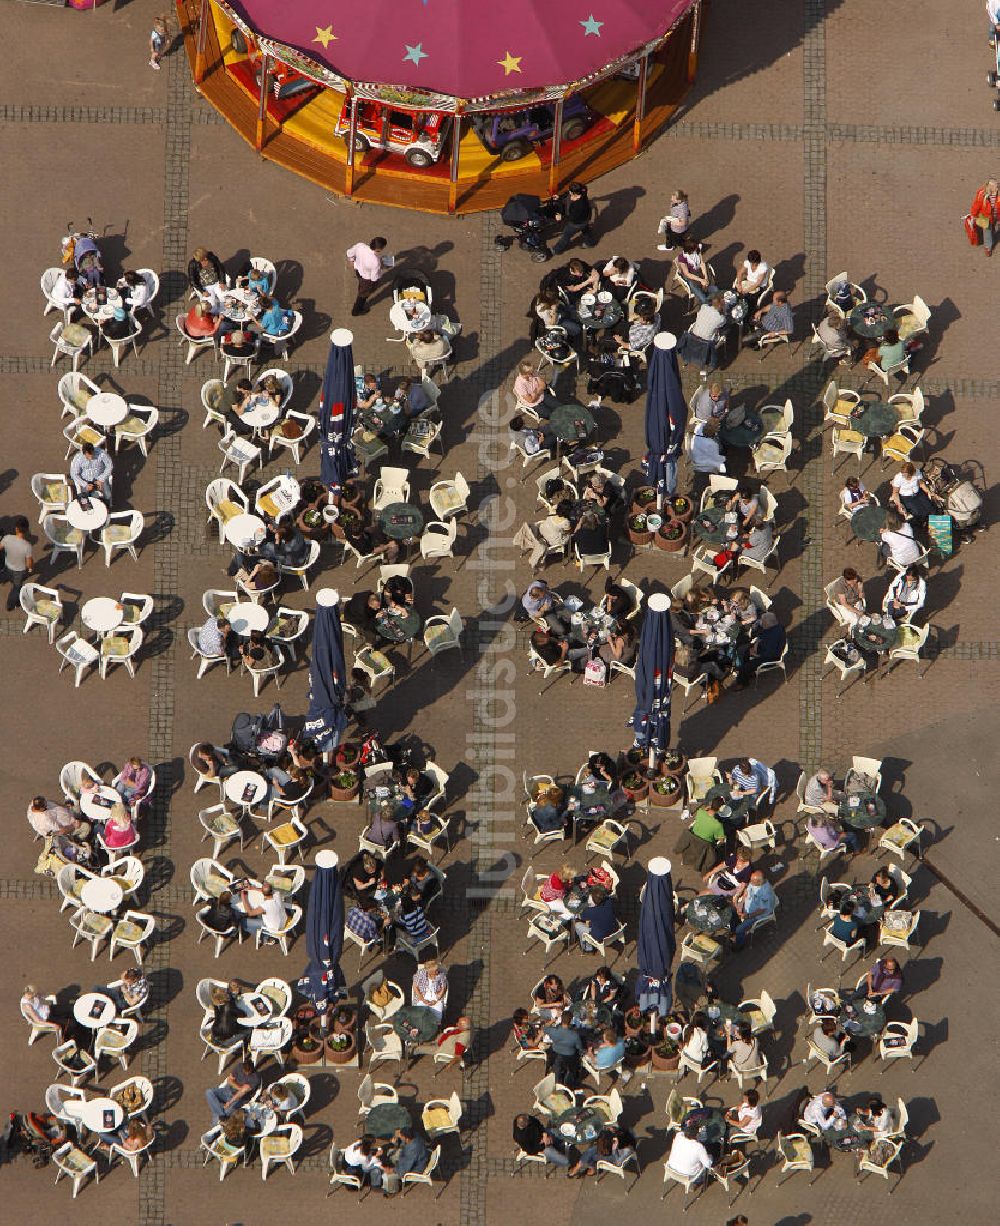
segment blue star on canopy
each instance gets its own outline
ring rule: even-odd
[[[406,51],[403,57],[403,61],[411,61],[418,66],[422,58],[427,58],[428,53],[424,52],[422,46],[422,42],[413,46],[406,44]]]
[[[592,35],[600,37],[602,27],[605,22],[596,20],[592,13],[586,20],[579,21],[584,30],[585,35]]]

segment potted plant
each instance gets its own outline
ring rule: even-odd
[[[326,531],[326,524],[321,511],[314,506],[303,511],[301,518],[304,532],[317,539]]]
[[[684,496],[675,495],[667,500],[667,504],[670,508],[673,518],[685,523],[689,522],[693,515],[695,510],[695,504],[692,500]]]
[[[636,513],[629,516],[627,522],[628,539],[635,545],[642,546],[648,545],[652,539],[652,531],[647,527],[646,516],[642,513]]]
[[[640,747],[632,745],[624,754],[624,760],[627,767],[631,769],[635,769],[643,767],[648,759],[648,751]]]
[[[359,787],[359,778],[357,772],[351,769],[341,769],[330,778],[330,791],[331,799],[335,801],[349,801],[354,799],[357,795]]]
[[[650,1048],[647,1040],[648,1036],[640,1034],[630,1037],[626,1037],[625,1044],[625,1067],[634,1070],[648,1067],[650,1063]]]
[[[648,510],[656,501],[656,491],[653,487],[647,486],[637,487],[633,494],[632,507],[633,512],[638,513],[642,513]]]
[[[674,1071],[678,1067],[680,1051],[679,1045],[672,1039],[664,1037],[651,1049],[651,1062],[653,1068],[663,1071]]]
[[[624,1032],[626,1039],[633,1038],[643,1033],[643,1019],[641,1011],[637,1005],[632,1005],[625,1013],[623,1019]]]
[[[639,770],[632,770],[625,774],[622,780],[622,787],[626,794],[633,803],[639,803],[646,800],[649,790],[649,784],[643,772]]]
[[[342,488],[340,498],[341,508],[348,508],[359,509],[363,498],[363,489],[356,481],[346,481]]]
[[[659,549],[669,552],[680,552],[684,547],[686,542],[687,528],[685,524],[675,519],[669,519],[660,527],[653,540]]]
[[[662,775],[653,781],[649,795],[650,804],[657,807],[670,807],[677,803],[681,794],[681,780],[675,775]]]
[[[294,1016],[294,1026],[290,1052],[298,1065],[307,1065],[316,1063],[322,1058],[323,1050],[322,1034],[314,1033],[313,1027],[319,1028],[315,1009],[311,1006],[302,1006]]]
[[[354,1058],[355,1050],[355,1043],[354,1034],[336,1031],[327,1035],[326,1042],[326,1058],[329,1063],[338,1064],[345,1064]]]
[[[660,763],[661,774],[681,777],[686,773],[687,763],[685,755],[678,750],[667,750]]]
[[[338,768],[342,769],[348,769],[356,767],[360,754],[360,748],[356,742],[347,741],[338,746],[335,757],[335,761]]]

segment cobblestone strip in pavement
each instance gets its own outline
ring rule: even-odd
[[[7,124],[68,124],[81,123],[163,125],[167,118],[166,110],[156,107],[94,106],[55,106],[0,104],[0,122]]]
[[[819,652],[824,623],[816,612],[822,608],[824,503],[820,394],[823,386],[822,364],[812,361],[800,377],[803,393],[802,471],[799,484],[805,500],[801,590],[803,619],[793,637],[802,662],[799,671],[800,733],[799,757],[804,769],[812,769],[822,755],[822,669]],[[806,259],[802,297],[812,299],[823,293],[826,280],[827,157],[826,152],[826,56],[823,0],[805,0],[804,79],[804,248]]]
[[[161,649],[153,656],[148,735],[149,759],[157,764],[157,783],[150,823],[150,843],[163,855],[170,856],[170,802],[178,780],[173,777],[174,673],[176,659],[170,622],[173,599],[178,590],[180,536],[173,515],[198,504],[184,501],[177,482],[182,472],[180,430],[162,432],[150,454],[155,457],[157,511],[165,524],[154,544],[154,585],[156,600],[149,632]],[[189,177],[191,94],[186,60],[179,55],[169,58],[168,102],[165,127],[164,169],[163,304],[164,309],[182,298],[185,286],[183,272],[186,260]],[[162,1226],[166,1221],[166,1163],[158,1161],[144,1165],[139,1180],[139,1226]],[[178,398],[183,376],[182,350],[171,342],[159,346],[158,379],[158,404],[179,411]],[[155,1083],[167,1075],[168,1024],[165,994],[153,1002],[151,1021],[161,1023],[159,1041],[143,1051],[142,1072]],[[170,945],[153,944],[147,960],[155,981],[166,987]],[[173,912],[172,897],[178,890],[153,892],[153,910],[163,918]]]
[[[477,664],[469,674],[473,686],[469,756],[479,781],[470,798],[472,824],[473,868],[481,883],[493,864],[496,848],[491,832],[495,809],[492,781],[497,752],[494,713],[495,677],[492,667],[478,667],[486,664],[494,635],[481,616],[476,622]],[[463,1128],[469,1130],[469,1143],[460,1177],[460,1226],[481,1226],[486,1217],[488,1162],[486,1122],[490,1114],[488,1062],[476,1055],[463,1077]],[[500,387],[499,355],[501,347],[501,272],[499,250],[493,241],[500,228],[496,215],[490,214],[481,220],[480,276],[480,352],[491,355],[480,368],[469,391],[482,398]],[[467,995],[467,1011],[476,1034],[487,1035],[490,1025],[491,967],[491,913],[499,900],[469,898],[464,909],[470,916],[467,963],[471,967],[478,965],[478,976]],[[487,541],[477,560],[486,591],[493,591],[489,573],[495,569],[496,554]],[[480,482],[492,476],[482,458],[476,470]],[[477,429],[487,428],[480,417]]]

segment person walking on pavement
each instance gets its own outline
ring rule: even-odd
[[[150,34],[150,53],[149,66],[156,70],[160,70],[160,61],[167,48],[167,16],[163,14],[155,18]]]
[[[346,251],[348,262],[353,266],[358,283],[357,295],[351,311],[352,316],[357,316],[367,313],[369,309],[367,299],[375,291],[384,269],[381,253],[387,247],[387,240],[383,237],[375,237],[367,244],[359,242]]]
[[[980,228],[987,257],[991,257],[1000,224],[1000,199],[998,199],[998,181],[992,177],[978,191],[973,201],[970,211],[974,224]]]
[[[0,571],[0,578],[10,579],[11,585],[6,606],[8,612],[15,610],[18,606],[21,588],[33,566],[32,546],[28,538],[29,526],[27,518],[23,516],[16,516],[13,521],[13,533],[4,535],[0,543],[3,556],[3,565]]]
[[[556,219],[565,223],[562,233],[553,248],[554,253],[560,254],[566,251],[575,237],[581,235],[584,246],[592,247],[596,245],[591,228],[592,205],[585,185],[575,182],[570,184],[566,194],[556,200]]]

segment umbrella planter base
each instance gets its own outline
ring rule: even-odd
[[[304,1068],[318,1063],[323,1059],[324,1049],[322,1044],[311,1039],[308,1046],[301,1046],[293,1043],[290,1049],[290,1056],[295,1068]]]
[[[667,506],[673,519],[678,522],[687,523],[692,519],[695,511],[695,505],[692,499],[681,496],[675,496],[667,500]]]
[[[675,776],[662,776],[653,782],[649,788],[649,804],[654,807],[673,808],[679,806],[683,796],[683,787]],[[674,786],[670,787],[671,782]]]
[[[357,798],[359,787],[359,777],[351,771],[341,771],[330,779],[330,800],[346,802],[352,801]]]
[[[629,517],[627,524],[627,533],[629,541],[635,546],[644,547],[651,544],[653,533],[646,525],[646,517],[641,514],[634,514]]]
[[[656,533],[653,539],[657,548],[666,552],[680,552],[684,550],[687,542],[687,530],[684,524],[676,520],[668,520]]]
[[[649,783],[644,774],[637,771],[631,771],[622,778],[622,788],[628,798],[635,804],[645,803],[649,794]]]
[[[665,777],[669,776],[680,779],[687,773],[687,758],[678,751],[671,751],[669,755],[665,755],[660,764],[660,774]]]
[[[679,1050],[675,1050],[669,1055],[661,1054],[660,1049],[656,1048],[652,1048],[650,1052],[651,1064],[651,1070],[665,1072],[675,1072],[678,1068],[680,1056]]]
[[[337,748],[335,755],[335,763],[338,771],[355,771],[360,754],[360,748],[356,742],[345,742]]]
[[[655,509],[656,499],[656,490],[652,487],[644,486],[636,489],[633,494],[631,509],[631,514],[644,514]]]

